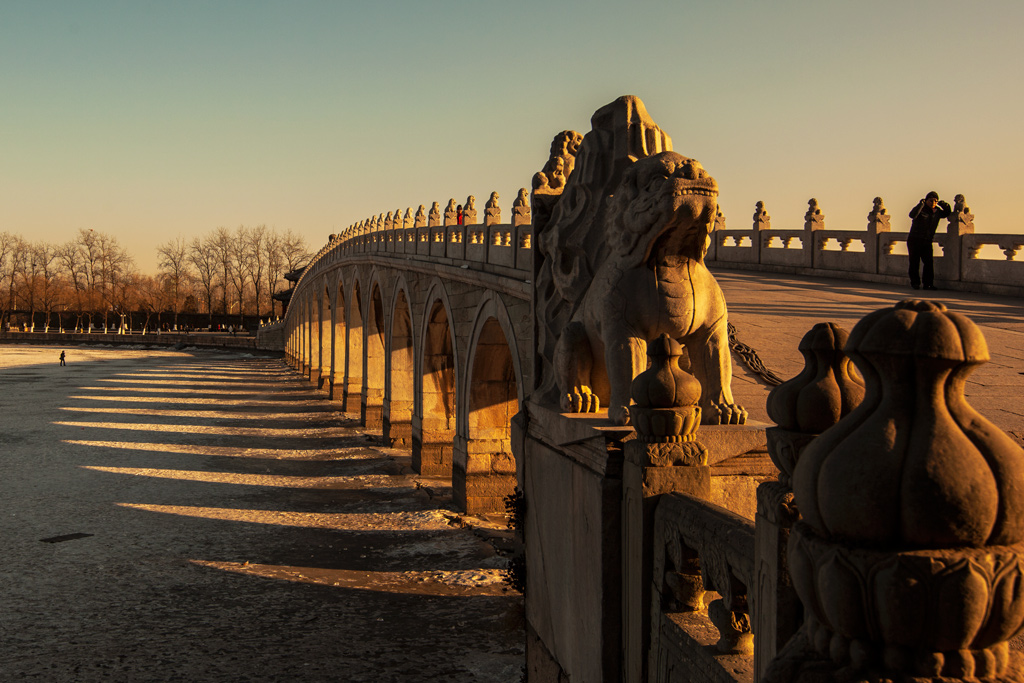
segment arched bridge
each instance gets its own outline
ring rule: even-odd
[[[361,225],[333,238],[314,258],[297,283],[283,323],[286,360],[342,404],[346,412],[358,413],[368,429],[381,429],[386,444],[411,446],[413,468],[422,475],[451,476],[454,501],[467,512],[503,511],[503,498],[515,488],[516,468],[510,445],[510,419],[517,411],[530,381],[531,224],[405,225],[401,220]]]

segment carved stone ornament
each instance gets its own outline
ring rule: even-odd
[[[418,228],[427,226],[427,218],[425,206],[421,204],[418,208],[416,213],[414,217],[414,223],[413,227]]]
[[[689,369],[701,384],[701,415],[704,423],[744,423],[747,412],[734,401],[731,391],[732,376],[725,299],[703,260],[717,211],[718,184],[697,161],[672,152],[670,138],[652,121],[639,98],[625,96],[595,112],[591,129],[581,144],[575,167],[543,231],[533,224],[538,248],[534,256],[537,274],[535,319],[540,371],[536,395],[568,412],[590,412],[605,404],[612,423],[627,424],[631,381],[647,367],[647,343],[665,333],[688,348]]]
[[[716,231],[723,231],[727,229],[726,224],[726,217],[719,207],[716,213],[714,228],[712,228]]]
[[[584,136],[575,131],[565,130],[556,135],[552,141],[548,159],[541,171],[534,175],[532,182],[531,204],[533,231],[538,234],[545,228],[551,216],[554,207],[575,167],[575,160]]]
[[[532,182],[535,194],[560,194],[575,165],[575,159],[584,136],[575,131],[565,130],[556,135],[552,141],[549,158],[541,171],[535,174]]]
[[[871,211],[868,215],[868,224],[867,228],[869,233],[886,233],[891,231],[890,217],[881,197],[875,197],[873,201],[873,206]]]
[[[820,208],[816,198],[811,198],[808,202],[808,209],[805,215],[804,229],[814,231],[823,230],[825,227],[825,217]]]
[[[491,193],[490,197],[485,205],[485,215],[484,224],[488,226],[500,224],[501,220],[501,210],[499,204],[499,195],[496,191]]]
[[[949,219],[950,228],[949,233],[960,235],[974,234],[974,215],[966,204],[965,198],[963,194],[956,194],[954,200],[953,212]]]
[[[428,227],[440,226],[440,215],[439,202],[433,202],[428,215]]]
[[[634,404],[629,407],[630,418],[640,441],[651,443],[664,442],[684,442],[693,441],[700,422],[700,408],[697,404],[701,393],[700,384],[691,374],[681,369],[678,364],[683,348],[666,334],[662,335],[648,346],[649,368],[634,378],[631,387]]]
[[[477,224],[477,210],[475,204],[475,196],[471,195],[467,197],[467,198],[463,211],[465,225]]]
[[[793,583],[808,616],[802,638],[832,664],[881,677],[915,676],[928,678],[1022,680],[1019,653],[1010,653],[1005,642],[1024,626],[1024,449],[967,404],[963,392],[967,376],[990,357],[981,331],[971,321],[935,302],[908,300],[865,316],[852,331],[845,348],[866,379],[866,393],[861,405],[805,448],[793,475],[795,497],[803,518],[791,534],[788,557]]]
[[[413,220],[410,207],[406,209],[403,216],[401,210],[396,210],[395,215],[395,222],[394,227],[395,229],[406,228],[413,228]]]
[[[766,209],[763,201],[757,201],[755,207],[755,211],[753,215],[753,229],[756,231],[770,230],[771,226],[771,218]]]
[[[798,347],[806,365],[798,375],[773,389],[768,397],[766,406],[769,417],[779,426],[769,429],[769,455],[780,471],[779,482],[788,485],[801,450],[813,437],[831,427],[860,404],[864,395],[864,384],[843,349],[849,334],[835,323],[818,323],[802,339]]]
[[[383,226],[384,229],[392,229],[394,224],[393,214],[389,211],[384,219]]]
[[[444,226],[457,225],[457,207],[454,198],[451,197],[445,209],[444,216]]]
[[[512,226],[529,225],[531,222],[531,213],[527,188],[521,188],[516,199],[513,204],[512,211]]]

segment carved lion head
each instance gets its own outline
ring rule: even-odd
[[[706,172],[698,161],[673,152],[663,152],[636,161],[624,172],[621,183],[610,201],[605,237],[612,250],[637,265],[650,257],[654,249],[663,255],[676,255],[701,260],[706,250],[708,235],[712,229],[717,211],[718,186],[715,180]]]

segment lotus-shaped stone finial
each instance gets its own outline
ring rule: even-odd
[[[652,442],[692,441],[700,420],[700,408],[696,405],[701,395],[700,383],[695,377],[679,367],[678,360],[682,352],[681,346],[667,334],[663,334],[648,345],[649,368],[635,377],[630,388],[635,405],[630,407],[630,419],[641,441]]]
[[[805,521],[824,537],[835,536],[867,543],[919,548],[1013,544],[1024,540],[1024,452],[1009,437],[968,405],[962,392],[968,375],[990,356],[979,328],[965,316],[949,311],[941,303],[909,300],[868,315],[856,325],[845,347],[866,379],[866,395],[860,407],[805,448],[794,474],[794,493]]]
[[[833,426],[860,403],[864,395],[864,384],[843,349],[849,334],[835,323],[818,323],[804,336],[798,346],[806,365],[798,375],[773,389],[767,400],[767,413],[778,426],[767,431],[769,455],[780,471],[779,481],[789,487],[794,467],[803,449],[814,436]]]
[[[968,319],[935,302],[908,300],[866,316],[854,328],[844,348],[864,376],[867,391],[860,406],[810,443],[803,451],[793,473],[793,490],[803,520],[795,525],[789,540],[788,562],[793,585],[806,609],[806,641],[840,667],[883,669],[886,679],[913,680],[909,677],[994,680],[1023,680],[1021,656],[1010,652],[1006,641],[1024,626],[1024,450],[966,403],[964,392],[966,377],[989,356],[981,331]]]
[[[849,333],[834,323],[818,323],[804,336],[798,347],[805,360],[805,367],[797,376],[773,389],[767,400],[767,413],[782,428],[798,432],[819,434],[835,424],[860,403],[864,394],[864,385],[843,349]]]

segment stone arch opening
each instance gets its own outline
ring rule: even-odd
[[[312,297],[308,297],[304,308],[306,322],[305,326],[306,334],[306,362],[304,374],[307,378],[312,377],[313,370],[316,370],[316,358],[317,354],[315,349],[319,346],[319,341],[316,337],[316,329],[314,325],[313,313],[315,301]]]
[[[454,459],[453,480],[453,497],[460,508],[470,513],[497,512],[504,511],[504,498],[514,491],[516,484],[516,464],[511,445],[511,419],[519,410],[519,391],[512,351],[498,318],[491,316],[481,326],[471,355],[472,361],[467,383],[467,435],[464,452],[456,452]],[[463,451],[461,442],[457,451]]]
[[[343,283],[338,282],[333,318],[334,322],[332,352],[332,372],[330,380],[330,400],[342,398],[344,392],[347,361],[346,314],[345,295]]]
[[[373,284],[367,315],[366,326],[365,352],[366,356],[364,389],[361,410],[361,419],[366,428],[379,429],[383,426],[383,405],[385,381],[385,359],[383,306],[381,290],[378,284]]]
[[[385,442],[395,445],[412,445],[411,427],[414,399],[414,360],[411,310],[404,289],[397,292],[391,328],[389,387],[386,396],[386,405],[383,430]]]
[[[331,322],[331,313],[330,290],[326,288],[321,294],[319,310],[319,320],[318,335],[320,339],[320,372],[317,378],[317,388],[323,388],[333,371],[333,342]]]
[[[455,367],[454,347],[447,309],[440,300],[434,300],[428,316],[424,334],[420,384],[422,414],[418,426],[414,421],[412,463],[415,471],[423,475],[450,476],[452,471],[452,445],[455,434],[457,405],[456,400]]]
[[[348,347],[347,354],[348,364],[346,378],[346,388],[344,398],[344,411],[357,414],[361,412],[364,362],[363,349],[363,321],[361,299],[361,287],[357,281],[353,287],[352,297],[348,310],[349,314],[348,325]]]

